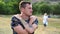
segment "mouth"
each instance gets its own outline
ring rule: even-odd
[[[32,13],[32,11],[29,12]]]

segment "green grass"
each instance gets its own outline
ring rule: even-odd
[[[38,16],[39,23],[38,28],[35,32],[35,34],[60,34],[60,19],[52,18],[49,19],[49,25],[44,29],[42,21],[42,17]],[[0,15],[0,34],[12,34],[12,30],[10,25],[11,21],[11,15]]]

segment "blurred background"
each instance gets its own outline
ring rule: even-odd
[[[60,0],[23,0],[24,1],[30,1],[32,3],[33,9],[33,15],[37,16],[39,21],[38,28],[35,32],[35,34],[60,34]],[[12,31],[10,24],[11,23],[11,19],[12,15],[20,13],[19,8],[19,2],[22,1],[22,0],[0,0],[0,34],[13,34]],[[50,18],[49,17],[48,23],[49,23],[47,28],[45,29],[47,30],[42,30],[44,29],[42,21],[42,18],[44,13],[47,13],[48,14]]]

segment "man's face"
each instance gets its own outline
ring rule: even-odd
[[[26,8],[25,6],[23,13],[24,12],[25,15],[30,16],[32,15],[32,10],[33,12],[32,7],[32,5],[30,4],[26,4]]]

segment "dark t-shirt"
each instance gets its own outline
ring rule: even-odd
[[[17,32],[15,32],[13,27],[18,26],[19,23],[23,28],[24,29],[26,28],[24,26],[19,19],[14,16],[13,16],[11,20],[11,27],[13,31],[13,34],[17,34]],[[33,22],[37,25],[38,25],[38,21],[37,19]],[[25,20],[28,24],[30,19],[26,20]],[[32,34],[34,34],[33,32]]]

